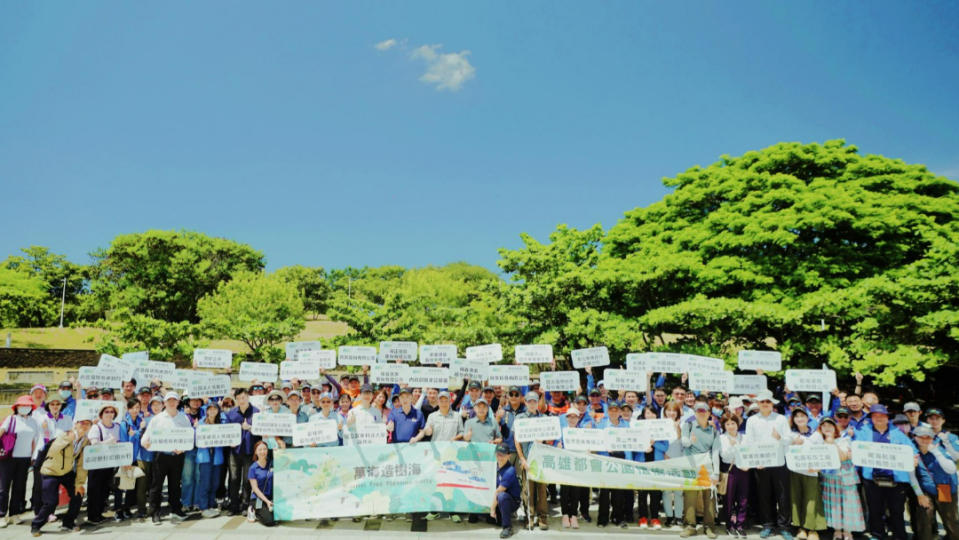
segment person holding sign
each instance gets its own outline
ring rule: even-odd
[[[852,540],[852,533],[865,531],[865,524],[858,487],[859,478],[851,459],[850,439],[843,436],[837,423],[832,418],[826,417],[820,423],[818,429],[824,444],[837,445],[841,466],[839,470],[821,470],[822,495],[826,525],[834,530],[833,540]]]
[[[220,478],[225,461],[224,455],[226,451],[225,447],[218,446],[207,448],[196,448],[195,460],[197,469],[196,492],[194,500],[203,517],[208,518],[217,517],[220,513],[216,506],[216,485]],[[219,405],[212,399],[206,406],[204,417],[200,423],[210,425],[218,425],[222,422]]]
[[[920,504],[916,522],[918,526],[915,533],[918,540],[934,540],[933,527],[937,512],[943,524],[949,540],[959,540],[959,522],[957,522],[957,465],[935,443],[935,435],[931,427],[918,426],[914,432],[916,444],[918,445],[920,462],[930,473],[932,482],[923,484],[930,505]]]
[[[328,420],[334,420],[337,424],[338,440],[321,443],[314,445],[320,447],[328,447],[342,445],[342,437],[341,433],[343,428],[344,418],[338,411],[334,410],[333,405],[334,398],[332,394],[328,392],[323,392],[316,401],[318,408],[317,412],[315,412],[310,416],[309,421]]]
[[[79,531],[75,524],[80,511],[84,491],[84,484],[87,479],[87,472],[83,465],[83,451],[89,444],[87,434],[92,424],[89,419],[75,421],[72,429],[56,437],[51,444],[40,468],[42,496],[42,503],[36,516],[31,524],[31,534],[38,537],[42,528],[57,508],[60,488],[64,488],[70,499],[68,511],[61,516],[62,522],[60,529],[64,532]]]
[[[113,485],[113,478],[116,473],[116,468],[104,468],[90,471],[88,478],[87,517],[87,523],[95,526],[104,523],[103,511]],[[90,429],[87,435],[91,445],[115,443],[120,441],[120,425],[114,421],[119,413],[113,405],[107,405],[99,410],[99,422]],[[119,510],[120,506],[118,492],[115,496],[115,509]]]
[[[805,536],[810,540],[819,540],[818,531],[826,529],[826,525],[822,499],[820,495],[820,484],[818,470],[791,470],[789,474],[790,498],[792,509],[792,525],[799,528],[799,538]],[[809,426],[810,419],[804,408],[798,408],[793,410],[790,416],[790,422],[792,430],[791,444],[795,445],[814,444],[822,444],[822,437],[820,433]]]
[[[520,464],[521,483],[525,486],[524,500],[527,518],[531,528],[533,524],[532,518],[534,514],[538,517],[538,525],[541,530],[548,530],[547,488],[544,483],[530,481],[527,474],[529,466],[526,459],[533,441],[521,442],[514,439],[515,446],[517,453],[517,458]],[[538,411],[538,406],[540,398],[536,392],[530,391],[525,397],[526,412],[517,415],[516,419],[529,418],[538,418],[546,415]],[[553,441],[537,441],[550,445]]]
[[[162,493],[164,482],[168,483],[168,500],[172,522],[179,522],[186,518],[181,505],[181,479],[184,463],[184,454],[180,451],[172,452],[155,452],[153,464],[153,480],[150,492],[151,518],[153,523],[158,526],[161,522],[161,510]],[[151,444],[151,437],[156,433],[175,428],[192,428],[192,424],[186,415],[178,411],[179,397],[176,393],[171,391],[164,396],[164,411],[152,418],[141,440],[141,445],[149,451]]]
[[[759,500],[759,515],[764,527],[760,533],[760,538],[769,538],[777,529],[785,540],[794,540],[790,529],[789,478],[787,469],[784,465],[776,467],[765,467],[756,471],[757,493]],[[746,423],[745,444],[762,444],[777,443],[787,446],[791,440],[790,430],[786,417],[774,411],[774,405],[779,402],[773,398],[771,390],[758,392],[756,400],[759,406],[759,412],[750,417]]]
[[[253,444],[261,439],[251,433],[253,416],[260,411],[250,404],[250,396],[246,388],[240,388],[235,391],[236,406],[227,413],[226,418],[227,423],[241,424],[241,444],[233,448],[229,458],[228,470],[229,482],[228,486],[229,510],[232,516],[241,514],[241,509],[246,507],[250,499],[250,483],[246,480],[248,471],[253,459]]]
[[[700,401],[695,403],[694,408],[695,421],[683,423],[681,440],[684,448],[684,455],[689,456],[700,454],[710,454],[713,465],[710,479],[714,485],[718,484],[719,456],[721,445],[721,435],[711,421],[709,404]],[[683,495],[685,512],[684,518],[685,526],[679,537],[684,538],[689,537],[697,533],[696,524],[696,510],[697,504],[701,504],[703,512],[703,524],[707,538],[714,539],[718,536],[715,530],[715,512],[716,504],[714,491],[710,490],[684,491]]]

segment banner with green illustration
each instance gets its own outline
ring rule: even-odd
[[[563,449],[534,442],[530,450],[528,478],[537,482],[611,489],[702,490],[711,488],[710,478],[712,467],[710,456],[706,454],[645,463]]]
[[[274,450],[274,514],[278,521],[419,512],[447,512],[488,513],[495,488],[496,467],[494,446],[489,444],[458,442],[421,442],[413,444],[377,444],[342,447],[316,447],[281,449]]]

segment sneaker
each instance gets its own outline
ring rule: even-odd
[[[619,524],[619,527],[623,529],[627,529],[628,527],[628,522],[625,520]]]
[[[570,526],[570,520],[569,516],[565,515],[563,515],[561,521],[561,527],[565,529],[569,528]]]
[[[766,526],[761,530],[760,535],[760,539],[765,539],[769,537],[773,534],[773,529],[770,527]]]
[[[794,540],[794,536],[789,529],[784,528],[780,532],[780,536],[785,540]]]
[[[7,518],[5,517],[0,517],[0,529],[5,528],[7,527],[9,523]]]
[[[747,535],[744,528],[741,526],[736,529],[737,536],[744,539],[747,538]]]
[[[59,518],[56,514],[49,514],[51,515],[47,518],[47,522],[50,523],[56,522]]]
[[[806,530],[802,529],[800,529],[796,536],[797,539],[802,540],[806,540],[807,538],[807,534]]]
[[[506,527],[508,528],[503,528],[500,534],[500,538],[503,539],[511,537],[513,534],[513,529],[510,527]]]
[[[201,512],[201,516],[204,518],[214,518],[218,516],[219,515],[219,511],[217,509],[213,508],[209,508],[202,511]]]
[[[438,518],[440,514],[436,513],[427,513],[425,517],[426,521],[432,521]]]
[[[187,517],[183,510],[171,512],[170,516],[171,522],[175,523],[179,523],[185,520]]]
[[[705,532],[706,536],[710,539],[716,539],[718,536],[714,528],[715,527],[705,527]]]
[[[679,536],[682,538],[687,538],[696,535],[697,531],[695,527],[689,526],[684,527]]]
[[[161,519],[159,513],[160,512],[154,512],[151,518],[153,526],[154,525],[160,525],[161,523]]]
[[[358,523],[362,521],[362,517],[357,516],[352,518],[352,522],[354,523]]]
[[[807,536],[808,540],[819,540],[819,536],[817,532],[815,531],[808,531],[808,532]]]
[[[641,528],[647,528],[648,526],[648,522],[647,518],[643,517],[638,520],[638,526]]]
[[[247,511],[247,521],[252,523],[256,521],[255,517],[255,513],[252,507],[249,507]]]
[[[451,521],[454,523],[461,523],[462,519],[460,515],[458,514],[453,514],[451,517]]]
[[[540,519],[538,523],[539,529],[543,531],[545,531],[549,529],[548,524],[546,520]]]
[[[586,514],[582,516],[583,521],[587,523],[591,523],[592,521],[591,517],[587,514]]]

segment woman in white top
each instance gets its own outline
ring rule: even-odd
[[[94,525],[104,522],[103,511],[113,483],[113,478],[116,473],[117,468],[102,468],[88,471],[87,489],[88,493],[87,506],[87,522]],[[102,406],[99,412],[99,422],[90,428],[87,437],[92,445],[115,443],[120,440],[120,427],[116,419],[118,412],[112,403]]]
[[[663,418],[673,420],[676,428],[676,437],[670,441],[665,454],[666,459],[683,457],[683,449],[681,437],[680,419],[682,415],[682,403],[673,401],[665,404],[662,412]],[[683,508],[683,491],[664,490],[662,502],[665,519],[663,526],[667,528],[682,525]]]
[[[818,531],[826,529],[826,522],[822,498],[820,494],[819,470],[808,470],[796,471],[790,470],[790,498],[792,510],[792,525],[799,528],[798,539],[818,540]],[[823,444],[822,433],[810,428],[808,415],[803,408],[795,408],[790,415],[790,422],[792,429],[791,445]]]
[[[32,415],[35,406],[32,399],[28,394],[19,397],[13,406],[14,414],[7,418],[0,426],[0,437],[8,432],[16,435],[16,440],[9,458],[0,461],[0,527],[4,527],[13,520],[9,517],[23,513],[26,505],[25,494],[30,462],[36,448],[39,430],[36,422]]]
[[[750,482],[750,474],[748,470],[737,467],[736,462],[736,453],[737,446],[742,444],[743,434],[739,432],[742,421],[740,416],[734,413],[726,413],[721,417],[720,422],[724,430],[721,440],[720,456],[721,460],[721,471],[727,475],[725,485],[721,481],[720,488],[725,490],[725,505],[724,509],[727,519],[727,534],[732,537],[747,538],[744,530]]]

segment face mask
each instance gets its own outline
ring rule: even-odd
[[[718,408],[712,408],[712,413],[716,416],[722,416],[723,412],[723,410]]]
[[[72,392],[69,390],[60,390],[59,392],[60,396],[64,399],[66,399],[72,396]]]
[[[32,408],[28,406],[19,406],[17,409],[18,414],[22,415],[24,416],[29,414],[32,410]]]

